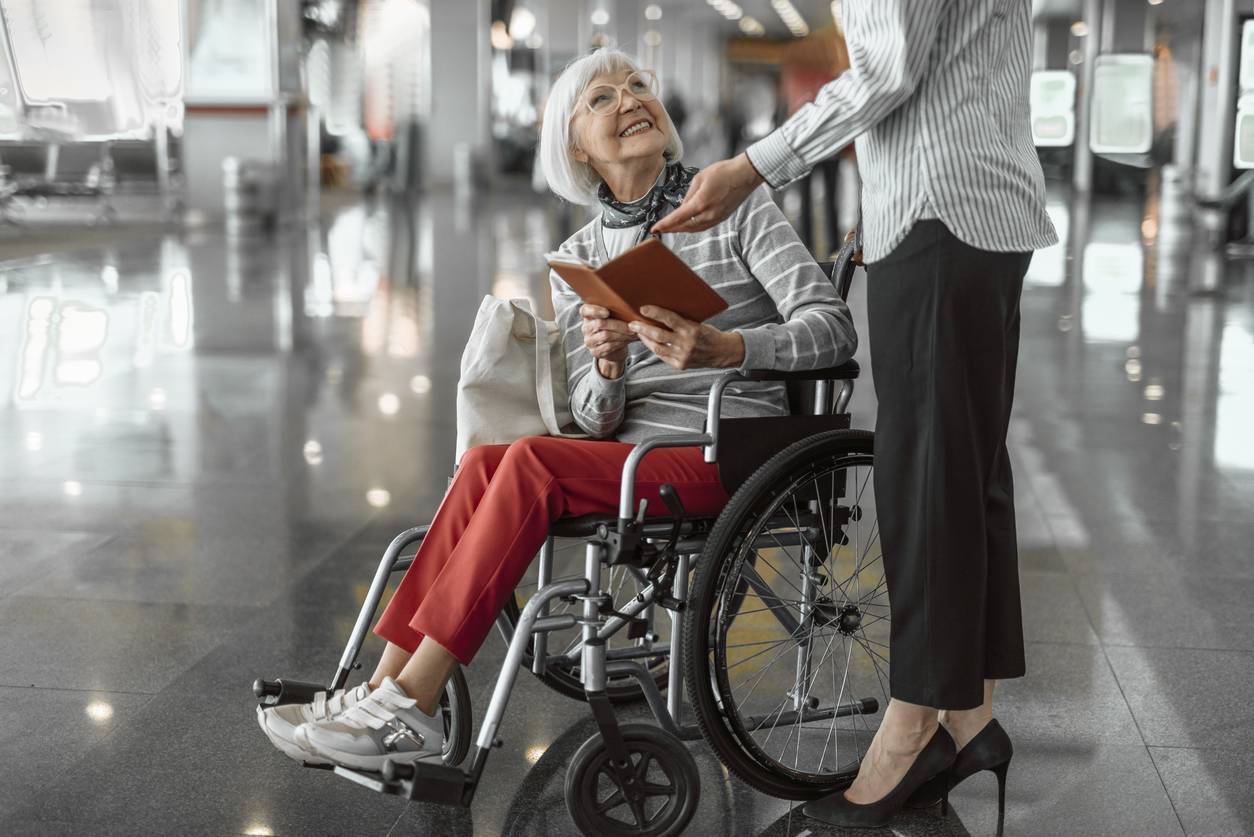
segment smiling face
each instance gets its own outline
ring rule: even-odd
[[[652,166],[661,160],[668,140],[669,122],[664,108],[658,98],[639,100],[627,89],[622,88],[632,70],[624,67],[620,72],[595,76],[583,92],[572,125],[572,133],[576,146],[572,152],[575,159],[588,164],[605,178],[607,168],[637,165]],[[603,86],[619,88],[622,92],[618,108],[607,115],[594,114],[587,106]]]

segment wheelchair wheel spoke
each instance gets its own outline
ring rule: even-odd
[[[790,587],[803,599],[805,598],[804,592],[790,581],[787,576],[777,568],[759,551],[756,551],[757,558],[767,565],[776,576]],[[778,547],[786,553],[791,560],[791,555],[782,544]],[[774,533],[770,533],[772,538],[779,542]],[[801,565],[794,561],[798,567]]]
[[[615,790],[611,795],[604,800],[596,804],[594,810],[598,813],[603,814],[625,803],[626,799],[621,790]]]
[[[883,671],[879,663],[875,658],[876,655],[867,655],[871,661],[877,677],[882,692],[886,699],[889,694],[889,688]],[[865,634],[859,641],[866,640]]]
[[[784,638],[770,643],[772,647],[765,648],[745,658],[727,666],[728,671],[735,667],[742,665],[772,650],[774,646],[790,642],[790,638]]]
[[[754,647],[764,645],[777,645],[782,642],[787,642],[791,638],[785,638],[776,640],[766,640],[738,643],[727,644],[725,647],[728,649]]]
[[[641,800],[633,796],[628,796],[626,801],[636,823],[638,827],[643,828],[647,826],[649,819]]]
[[[794,759],[794,769],[799,769],[799,765],[802,731],[804,724],[803,716],[799,716],[793,726],[797,733],[797,741]],[[813,671],[819,671],[830,656],[838,633],[833,633],[820,657],[818,664],[814,666]],[[812,692],[814,683],[817,682],[817,676],[812,676],[806,688],[804,696],[800,703],[803,707],[807,706]],[[790,732],[784,743],[781,755],[786,751],[788,742],[791,738],[792,733]]]
[[[771,667],[789,651],[793,649],[794,645],[787,645],[777,653],[766,665],[759,674],[753,685],[743,699],[743,703],[747,704],[749,699]],[[782,642],[789,642],[787,639]]]

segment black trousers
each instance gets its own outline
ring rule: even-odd
[[[1031,254],[986,252],[960,242],[939,220],[919,221],[892,254],[867,266],[872,369],[879,403],[875,433],[875,493],[891,612],[891,697],[940,709],[970,709],[983,703],[983,680],[1019,677],[1025,673],[1012,472],[1005,442],[1012,404],[1019,337],[1019,298]]]

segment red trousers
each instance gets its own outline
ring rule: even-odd
[[[549,523],[560,517],[617,512],[622,467],[633,445],[615,442],[528,437],[509,445],[478,446],[467,451],[412,564],[374,630],[380,637],[412,653],[426,635],[467,665],[492,629],[497,616],[546,539]],[[704,463],[700,448],[658,449],[646,455],[637,471],[635,497],[648,500],[649,514],[667,513],[657,489],[666,482],[674,486],[688,512],[707,513],[719,510],[729,500],[718,479],[716,466]]]

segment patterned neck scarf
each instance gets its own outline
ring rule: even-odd
[[[645,196],[630,203],[618,201],[603,182],[597,195],[601,204],[601,215],[604,228],[619,229],[643,225],[641,239],[664,214],[681,203],[697,170],[695,167],[685,167],[677,162],[667,162],[657,181]]]

